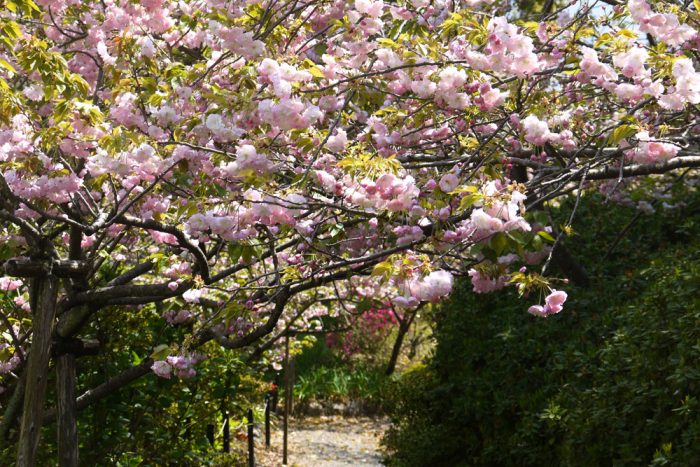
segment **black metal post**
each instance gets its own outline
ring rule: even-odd
[[[253,410],[248,408],[247,419],[248,417],[248,467],[255,467],[254,450],[254,427]]]
[[[272,396],[271,405],[271,411],[276,415],[278,415],[278,402],[279,390],[276,386],[272,393],[271,398]]]
[[[206,436],[211,446],[215,445],[214,444],[214,425],[209,423],[206,427]]]
[[[285,341],[285,361],[284,365],[285,369],[285,397],[283,431],[283,465],[288,465],[288,429],[289,407],[290,390],[289,388],[291,381],[289,371],[289,336],[286,336]]]
[[[230,453],[230,437],[229,418],[228,413],[224,410],[222,411],[223,423],[223,453]]]
[[[265,400],[265,410],[264,414],[265,420],[265,443],[266,449],[269,449],[271,444],[270,441],[271,436],[270,425],[270,412],[271,408],[270,407],[272,398],[270,393],[266,393]]]

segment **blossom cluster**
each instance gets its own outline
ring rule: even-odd
[[[563,303],[567,300],[568,296],[566,292],[562,291],[554,290],[545,298],[545,305],[534,305],[528,308],[528,312],[536,316],[543,317],[547,317],[560,312],[563,308]]]
[[[177,305],[161,316],[170,324],[209,327],[213,335],[243,337],[259,329],[280,334],[286,326],[313,329],[342,307],[306,306],[314,294],[330,302],[378,296],[402,310],[447,299],[459,274],[468,276],[476,293],[495,291],[510,283],[521,267],[532,266],[550,255],[555,239],[547,219],[526,210],[570,191],[602,187],[612,200],[628,200],[623,183],[605,185],[593,180],[625,173],[620,164],[654,165],[653,170],[693,153],[700,129],[692,106],[700,104],[700,75],[693,50],[700,42],[692,17],[664,2],[629,0],[626,7],[566,8],[544,17],[524,6],[506,15],[505,3],[486,0],[280,2],[164,0],[120,1],[38,0],[39,10],[27,15],[20,8],[0,10],[0,239],[13,238],[2,254],[28,258],[41,245],[47,258],[81,257],[97,273],[86,280],[85,294],[60,286],[69,303],[114,290],[113,275],[145,293],[100,302],[99,307],[135,301],[139,305],[176,298]],[[192,374],[192,356],[179,355],[156,361],[153,370],[161,376]],[[557,290],[529,311],[546,316],[559,312],[566,294]],[[209,305],[228,303],[243,310],[231,323]],[[22,284],[11,278],[0,278],[0,292],[16,291]],[[28,309],[26,297],[17,296],[13,313]],[[283,297],[292,303],[277,314],[271,312]],[[127,272],[143,267],[148,270],[134,278]],[[655,207],[634,202],[647,213]]]
[[[171,355],[162,360],[155,360],[151,366],[151,370],[158,376],[164,378],[169,379],[173,374],[179,378],[185,379],[194,377],[197,373],[194,366],[207,358],[202,354],[192,354],[190,355]]]

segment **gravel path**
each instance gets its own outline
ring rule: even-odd
[[[356,418],[340,417],[308,417],[301,419],[290,419],[289,440],[289,465],[303,467],[340,467],[363,466],[381,466],[381,453],[379,442],[388,425],[385,420],[361,417]],[[270,451],[266,452],[263,443],[259,444],[256,450],[258,465],[266,467],[278,466],[282,465],[282,426],[281,419],[279,425],[273,430]]]

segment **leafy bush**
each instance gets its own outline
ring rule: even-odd
[[[366,356],[376,356],[385,345],[386,341],[398,323],[393,311],[388,308],[371,308],[356,316],[352,316],[350,320],[350,330],[343,333],[328,334],[325,339],[327,346],[337,351],[340,356],[347,360],[360,352]]]
[[[462,284],[452,301],[434,310],[436,349],[430,364],[407,373],[387,393],[392,426],[384,441],[391,451],[388,464],[397,466],[520,465],[700,465],[700,419],[698,399],[700,378],[700,228],[697,199],[689,199],[685,211],[641,218],[619,244],[614,255],[601,262],[608,247],[635,213],[623,208],[601,223],[585,201],[581,206],[579,241],[570,245],[575,257],[582,259],[592,278],[590,289],[568,288],[572,292],[565,311],[544,321],[525,314],[526,303],[513,294],[474,295],[469,284]]]
[[[314,339],[313,343],[305,346],[295,358],[295,377],[294,396],[298,407],[303,412],[311,401],[315,401],[327,405],[337,402],[355,401],[361,404],[364,411],[375,412],[379,409],[383,398],[382,393],[389,380],[385,372],[385,357],[388,357],[389,332],[390,328],[382,314],[373,310],[355,328],[354,340],[336,341],[340,345],[333,345],[333,339],[326,338]],[[352,351],[346,352],[348,348],[345,343],[355,346]],[[375,316],[381,316],[381,323],[376,324]]]
[[[81,462],[87,465],[112,465],[125,466],[150,465],[239,465],[232,461],[233,456],[217,455],[222,447],[222,408],[226,409],[230,419],[232,438],[246,411],[250,407],[261,406],[269,386],[262,378],[262,368],[251,367],[241,360],[239,353],[223,350],[217,346],[204,346],[208,358],[198,366],[196,376],[188,379],[163,379],[151,374],[91,405],[79,413],[78,419]],[[89,337],[95,337],[104,343],[99,356],[78,358],[78,393],[82,393],[133,364],[137,364],[152,351],[154,335],[173,335],[184,331],[161,322],[146,330],[138,328],[138,321],[155,310],[146,307],[138,309],[117,309],[101,318],[89,328]],[[53,465],[56,454],[56,422],[44,425],[38,465]],[[17,447],[9,443],[3,443],[0,452],[0,465],[13,465]],[[113,330],[116,335],[129,335],[131,340],[128,346],[118,339],[108,340],[104,338],[106,328]],[[211,446],[206,435],[208,424],[214,425],[217,445]],[[55,401],[53,371],[48,386],[49,401]]]
[[[298,377],[294,390],[295,398],[303,405],[311,401],[330,401],[345,402],[349,400],[363,401],[365,404],[377,406],[379,403],[383,389],[389,379],[379,368],[359,367],[352,368],[340,366],[336,367],[326,367],[320,366],[314,368],[305,374]]]

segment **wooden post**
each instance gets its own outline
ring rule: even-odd
[[[56,364],[57,382],[57,430],[59,463],[60,467],[77,467],[79,463],[79,451],[77,427],[77,413],[75,389],[76,373],[75,355],[71,353],[65,353],[58,357]]]
[[[17,462],[17,467],[32,467],[36,465],[36,456],[38,449],[42,423],[47,382],[47,377],[51,343],[51,332],[56,310],[58,282],[55,276],[48,275],[31,279],[29,288],[30,292],[30,303],[32,315],[32,343],[27,361],[23,409],[18,447]]]
[[[285,361],[284,365],[285,369],[285,402],[283,418],[283,465],[288,465],[288,426],[289,410],[290,388],[289,388],[291,380],[289,376],[289,336],[285,336]]]
[[[248,409],[247,415],[248,421],[248,467],[255,467],[254,448],[254,417],[252,409]]]

